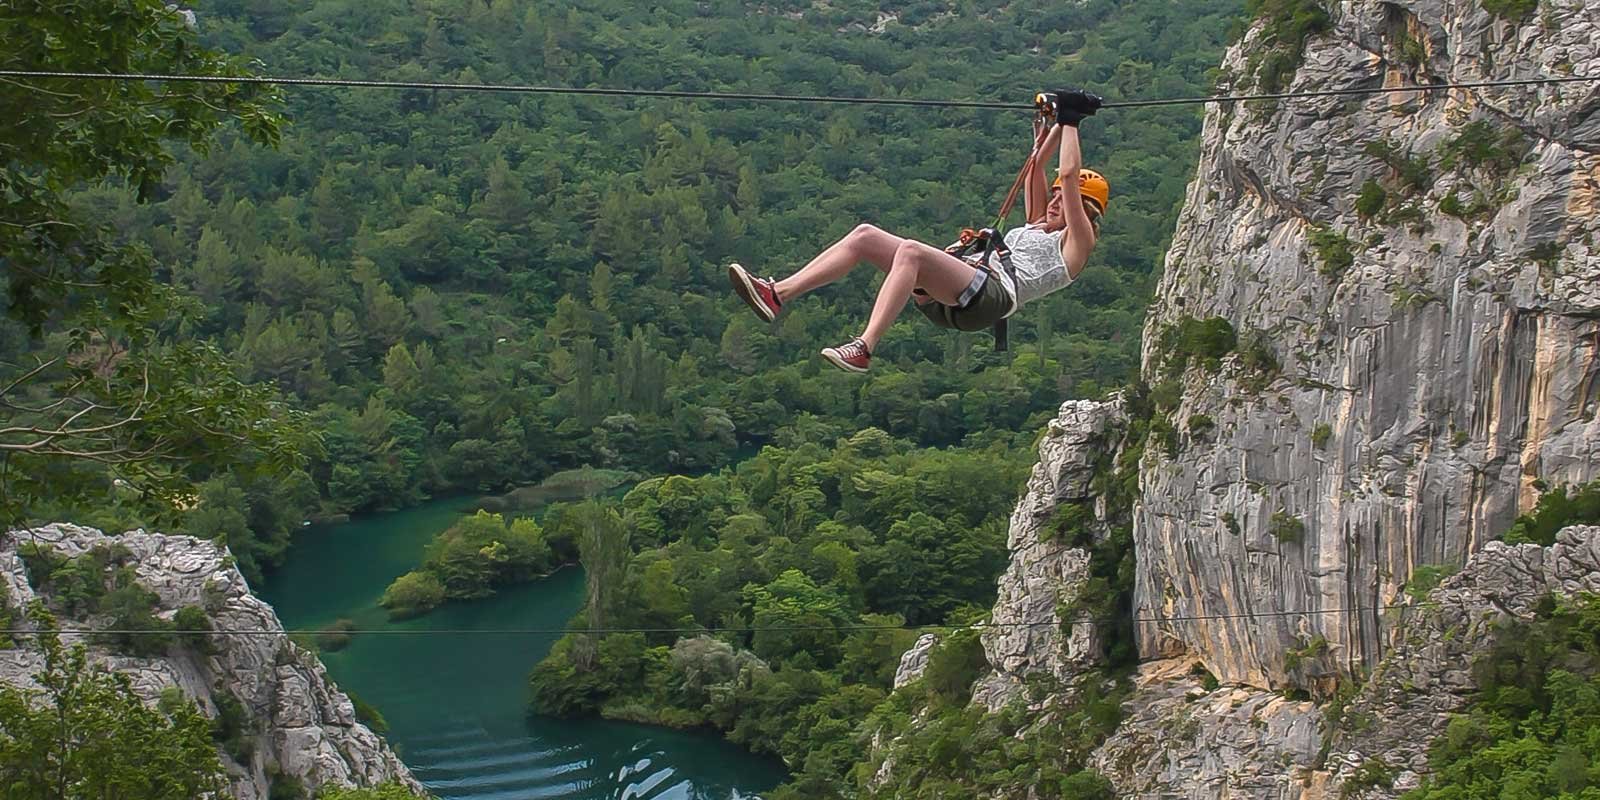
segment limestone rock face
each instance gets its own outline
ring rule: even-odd
[[[1427,769],[1428,745],[1444,732],[1451,714],[1465,706],[1475,688],[1470,669],[1478,654],[1499,636],[1508,621],[1532,619],[1536,605],[1546,596],[1570,597],[1585,593],[1600,593],[1600,526],[1572,526],[1561,531],[1554,546],[1488,544],[1463,569],[1429,594],[1427,603],[1404,609],[1399,626],[1399,644],[1383,659],[1370,681],[1350,705],[1327,756],[1327,771],[1335,781],[1347,778],[1370,761],[1379,759],[1396,777],[1393,787],[1372,787],[1352,796],[1366,798],[1390,798],[1416,786]]]
[[[266,768],[273,764],[281,774],[297,778],[313,793],[320,786],[369,786],[397,779],[420,793],[421,787],[387,744],[356,717],[352,701],[334,685],[319,660],[290,642],[272,608],[252,594],[225,548],[204,540],[136,531],[113,537],[89,528],[57,524],[31,530],[9,532],[0,539],[0,577],[14,607],[24,607],[37,598],[17,549],[22,542],[41,543],[70,558],[106,545],[126,548],[140,584],[159,597],[157,615],[170,619],[184,605],[206,608],[216,630],[260,633],[214,636],[215,654],[203,655],[180,643],[158,658],[141,658],[111,653],[96,645],[89,648],[96,662],[130,676],[135,692],[152,705],[166,688],[177,687],[211,716],[217,715],[216,695],[224,690],[237,696],[257,731],[255,751],[248,763],[238,763],[221,753],[237,800],[265,800],[270,789]],[[25,636],[21,647],[0,651],[0,681],[19,686],[32,686],[31,676],[42,667],[42,654],[27,647]],[[61,619],[62,629],[93,627],[90,620]],[[69,646],[88,641],[82,634],[67,632],[61,638]]]
[[[1065,634],[1059,609],[1075,600],[1089,578],[1089,551],[1048,534],[1060,506],[1073,502],[1094,510],[1089,526],[1096,538],[1103,534],[1105,509],[1092,484],[1097,471],[1105,469],[1125,425],[1121,404],[1071,400],[1063,405],[1057,417],[1051,421],[1039,446],[1039,460],[1009,522],[1008,539],[1011,560],[998,585],[998,596],[991,618],[994,627],[986,629],[981,638],[993,672],[980,681],[975,698],[993,711],[1002,707],[1020,692],[1025,675],[1037,672],[1048,674],[1065,684],[1097,660],[1101,645],[1092,622],[1078,622]]]
[[[1182,398],[1169,416],[1179,430],[1195,414],[1213,419],[1208,437],[1184,437],[1180,453],[1146,452],[1135,522],[1136,615],[1193,618],[1139,626],[1144,657],[1197,656],[1221,681],[1276,689],[1372,668],[1393,640],[1385,611],[1418,565],[1463,563],[1537,500],[1536,478],[1557,486],[1600,477],[1600,224],[1600,86],[1575,84],[1402,93],[1207,107],[1198,174],[1189,191],[1144,336],[1144,376],[1152,386],[1167,379],[1161,333],[1183,318],[1225,317],[1243,340],[1270,351],[1282,368],[1270,381],[1232,355],[1213,373],[1195,365],[1178,378]],[[1542,0],[1529,19],[1507,22],[1470,0],[1357,0],[1332,4],[1333,30],[1310,39],[1290,92],[1600,73],[1600,18],[1588,0]],[[1237,80],[1266,49],[1259,25],[1225,58],[1224,72]],[[1500,165],[1467,154],[1463,143],[1492,145],[1512,154]],[[1290,651],[1308,651],[1320,638],[1327,644],[1294,675],[1285,663]]]
[[[1322,739],[1322,714],[1312,702],[1290,701],[1277,694],[1247,687],[1222,687],[1208,693],[1189,672],[1193,662],[1186,658],[1143,663],[1135,679],[1136,691],[1124,709],[1126,716],[1122,725],[1096,752],[1091,765],[1113,780],[1121,797],[1152,797],[1209,800],[1213,798],[1275,798],[1313,800],[1326,796],[1327,777],[1316,775],[1314,768]]]
[[[1532,619],[1542,598],[1600,593],[1600,526],[1572,526],[1560,532],[1554,546],[1488,544],[1460,571],[1431,592],[1424,603],[1409,603],[1395,610],[1398,646],[1391,649],[1339,719],[1327,719],[1316,705],[1248,686],[1224,686],[1208,692],[1190,672],[1193,659],[1156,660],[1141,665],[1123,724],[1096,752],[1092,764],[1115,783],[1119,796],[1177,798],[1344,798],[1389,799],[1417,786],[1426,772],[1428,748],[1476,691],[1471,668],[1478,655],[1506,633],[1507,621]],[[1344,783],[1370,765],[1395,778],[1391,786]]]

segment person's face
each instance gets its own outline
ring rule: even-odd
[[[1057,187],[1051,189],[1050,200],[1046,208],[1045,221],[1046,229],[1052,231],[1061,229],[1066,227],[1063,199],[1063,192]]]

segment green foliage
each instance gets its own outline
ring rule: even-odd
[[[1485,798],[1583,798],[1591,796],[1600,784],[1591,762],[1600,733],[1600,606],[1600,599],[1590,594],[1567,602],[1547,598],[1532,621],[1512,620],[1498,625],[1492,643],[1471,666],[1478,691],[1470,707],[1452,718],[1443,734],[1430,748],[1430,769],[1421,786],[1403,795],[1403,800],[1445,800]]]
[[[866,725],[887,741],[894,741],[894,767],[886,784],[867,787],[878,765],[870,762],[856,767],[855,780],[864,788],[860,796],[873,800],[984,796],[1005,797],[1030,795],[1055,800],[1112,800],[1117,796],[1107,780],[1088,766],[1089,755],[1122,720],[1121,703],[1131,688],[1121,682],[1109,686],[1101,676],[1091,675],[1082,680],[1071,704],[1052,704],[1033,725],[1018,704],[992,715],[970,705],[934,706],[916,716],[914,725],[899,692],[873,712]]]
[[[990,667],[977,629],[963,628],[952,632],[930,652],[927,666],[922,679],[931,700],[936,706],[963,706],[970,703],[973,685]]]
[[[389,726],[386,720],[379,710],[365,701],[354,693],[346,692],[352,703],[358,721],[364,724],[370,729],[381,736],[387,734],[389,730]]]
[[[1600,481],[1594,481],[1575,489],[1574,493],[1569,495],[1569,487],[1559,486],[1543,493],[1533,509],[1517,518],[1502,538],[1509,544],[1535,543],[1545,546],[1553,545],[1557,533],[1566,526],[1580,524],[1600,524]]]
[[[181,531],[202,538],[222,541],[236,559],[241,572],[253,585],[262,580],[265,570],[281,564],[289,545],[291,534],[300,528],[307,509],[317,507],[317,489],[312,477],[302,469],[284,475],[250,476],[226,475],[215,477],[200,484],[193,504],[181,521]]]
[[[220,347],[178,334],[183,323],[194,319],[195,305],[172,288],[150,247],[129,243],[106,215],[73,206],[72,193],[111,180],[126,187],[125,202],[135,206],[158,198],[175,149],[205,153],[218,129],[232,120],[249,140],[276,142],[278,126],[271,87],[219,83],[166,86],[142,81],[87,90],[73,82],[11,80],[0,85],[0,105],[30,112],[0,129],[0,258],[8,265],[0,279],[0,446],[9,466],[0,476],[0,520],[10,524],[63,510],[117,504],[157,519],[173,520],[196,482],[222,468],[266,475],[288,472],[312,444],[301,419],[269,387],[241,382]],[[160,0],[75,0],[69,3],[11,2],[0,19],[8,69],[104,71],[109,64],[126,71],[224,76],[245,74],[244,63],[201,45],[181,17]]]
[[[1039,535],[1041,541],[1059,539],[1071,547],[1088,547],[1094,543],[1094,526],[1097,520],[1091,503],[1077,502],[1065,502],[1058,505],[1049,524],[1040,526]]]
[[[1426,600],[1428,595],[1446,579],[1459,571],[1459,567],[1455,565],[1430,565],[1424,564],[1414,568],[1404,590],[1415,602],[1422,602]]]
[[[254,722],[238,697],[228,688],[220,686],[212,693],[212,701],[216,709],[216,716],[210,721],[210,735],[217,745],[238,764],[249,764],[255,751],[257,730]]]
[[[1324,636],[1319,635],[1307,641],[1303,641],[1298,647],[1286,648],[1283,665],[1285,670],[1291,672],[1298,670],[1308,661],[1313,661],[1327,654],[1330,645]]]
[[[1308,234],[1308,240],[1320,263],[1318,272],[1331,279],[1337,279],[1354,264],[1353,242],[1343,234],[1325,225],[1319,225],[1311,228]]]
[[[1199,111],[1131,110],[1119,124],[1085,127],[1086,155],[1119,189],[1091,267],[1067,290],[1031,305],[1018,328],[1037,339],[1013,357],[995,353],[984,338],[937,331],[912,314],[890,329],[869,378],[830,374],[810,355],[862,321],[876,276],[867,268],[795,305],[777,327],[758,326],[728,290],[722,266],[735,259],[773,273],[803,262],[862,220],[939,245],[973,220],[987,219],[1029,144],[1026,124],[1004,115],[927,116],[896,109],[655,101],[635,103],[473,93],[329,96],[297,91],[286,95],[282,151],[257,150],[229,131],[212,150],[188,153],[144,206],[117,185],[83,187],[72,199],[144,244],[196,310],[185,335],[214,343],[237,367],[216,372],[274,386],[310,412],[324,444],[304,470],[316,494],[295,520],[408,505],[429,494],[499,491],[587,465],[651,474],[706,471],[803,429],[825,444],[840,432],[874,425],[922,447],[956,447],[971,436],[1033,429],[1032,417],[1122,384],[1137,366],[1140,327],[1197,154]],[[1112,96],[1203,91],[1239,1],[1023,4],[909,23],[928,9],[906,10],[880,34],[853,26],[876,22],[878,7],[838,3],[791,15],[673,2],[640,16],[582,4],[551,15],[496,2],[451,9],[413,0],[330,0],[312,8],[227,2],[203,10],[204,39],[293,73],[326,74],[331,56],[345,73],[469,81],[525,79],[556,84],[909,96],[980,95],[1004,86],[1084,83]],[[201,503],[192,513],[219,513],[197,527],[226,533],[248,577],[269,569],[279,530],[241,480],[249,502]],[[1001,53],[970,48],[978,38],[1016,43]],[[258,554],[239,546],[247,532],[264,545]]]
[[[1237,536],[1241,534],[1242,529],[1235,515],[1231,512],[1225,512],[1221,515],[1220,520],[1231,535]]]
[[[1311,441],[1313,446],[1319,449],[1324,448],[1327,443],[1331,438],[1332,434],[1332,430],[1330,425],[1326,423],[1321,423],[1314,428],[1311,435]]]
[[[174,629],[193,631],[210,630],[203,609],[184,607],[171,622],[156,616],[159,597],[139,584],[133,568],[125,565],[131,554],[121,546],[101,547],[69,559],[43,542],[27,542],[19,546],[19,552],[29,573],[30,582],[49,602],[53,608],[74,617],[93,615],[105,618],[100,632],[95,634],[96,642],[121,653],[141,657],[161,656],[176,640]],[[183,639],[202,653],[208,653],[213,643],[200,641],[209,637],[202,633],[191,633]]]
[[[1498,178],[1508,178],[1518,167],[1529,151],[1530,145],[1521,130],[1513,126],[1506,126],[1497,130],[1493,122],[1479,119],[1463,125],[1456,134],[1440,148],[1440,167],[1447,170],[1462,166],[1485,169]]]
[[[1163,328],[1157,342],[1163,374],[1171,378],[1180,377],[1193,362],[1208,371],[1214,371],[1220,367],[1221,358],[1233,352],[1238,342],[1237,335],[1231,323],[1223,317],[1211,317],[1203,320],[1182,316],[1174,323]]]
[[[149,800],[190,800],[226,790],[224,773],[213,746],[206,718],[183,696],[165,696],[157,708],[148,708],[134,692],[126,674],[108,672],[90,664],[83,647],[64,648],[55,634],[54,620],[37,606],[31,613],[34,623],[44,632],[37,640],[44,656],[43,665],[33,676],[33,688],[23,689],[0,683],[0,785],[6,786],[6,797],[21,800],[56,800],[62,798],[136,797]]]
[[[1474,191],[1473,198],[1470,205],[1462,202],[1458,194],[1453,191],[1440,200],[1439,208],[1440,212],[1462,219],[1468,219],[1490,211],[1492,207],[1480,192]]]
[[[106,632],[96,634],[96,641],[119,652],[141,657],[155,657],[163,654],[176,638],[172,634],[173,624],[156,616],[159,597],[136,582],[130,568],[119,569],[114,578],[115,587],[98,601],[96,611],[109,618],[105,624]]]
[[[1269,49],[1262,58],[1257,77],[1261,91],[1265,93],[1274,93],[1282,90],[1302,62],[1306,42],[1311,36],[1331,30],[1331,18],[1318,0],[1246,0],[1245,9],[1247,15],[1258,20],[1262,27],[1262,41]]]
[[[1365,761],[1346,778],[1340,789],[1340,798],[1358,797],[1362,791],[1371,788],[1387,789],[1393,786],[1397,772],[1380,757],[1374,757]]]
[[[1432,166],[1426,156],[1414,156],[1407,152],[1402,151],[1385,138],[1369,142],[1364,148],[1365,153],[1378,159],[1389,166],[1403,193],[1402,197],[1411,197],[1425,192],[1430,188],[1433,178]]]
[[[1498,17],[1515,23],[1523,20],[1532,14],[1538,5],[1538,0],[1480,0],[1482,7],[1488,12]]]
[[[128,556],[126,549],[101,547],[76,557],[68,558],[47,544],[39,542],[24,542],[19,545],[18,551],[28,571],[30,583],[36,591],[47,594],[55,608],[71,616],[78,616],[97,610],[100,601],[107,592],[107,573],[110,568],[121,565]]]
[[[196,653],[203,655],[212,655],[217,651],[216,638],[211,633],[213,626],[209,615],[204,608],[196,606],[184,606],[177,611],[173,618],[172,624],[179,641]]]
[[[1391,289],[1391,295],[1396,309],[1404,309],[1419,308],[1431,303],[1440,302],[1440,298],[1430,290],[1403,286],[1396,286]],[[1464,436],[1464,432],[1457,432]]]
[[[303,781],[296,776],[284,774],[277,768],[270,766],[266,771],[269,786],[268,800],[309,800],[309,795]]]
[[[1530,247],[1525,256],[1540,266],[1541,272],[1552,271],[1564,248],[1558,242],[1543,242]]]
[[[479,510],[475,515],[465,517],[436,537],[428,547],[421,567],[398,578],[389,586],[380,602],[396,618],[414,617],[426,613],[447,600],[473,600],[492,596],[498,586],[520,583],[547,574],[556,566],[554,553],[541,526],[531,518],[519,518],[508,521],[501,515]]]
[[[446,593],[443,584],[432,573],[423,571],[411,571],[398,578],[387,587],[378,604],[388,610],[391,619],[407,619],[424,614],[446,601]]]
[[[1191,435],[1196,437],[1203,436],[1215,428],[1215,422],[1213,418],[1208,415],[1202,414],[1193,414],[1187,419],[1186,426]]]
[[[1239,349],[1239,363],[1244,373],[1240,379],[1241,388],[1248,392],[1261,392],[1281,374],[1281,366],[1267,334],[1261,331],[1251,331],[1245,335]]]
[[[1374,180],[1368,179],[1363,184],[1355,205],[1357,212],[1364,218],[1374,217],[1382,211],[1386,204],[1388,196],[1381,184]]]
[[[543,519],[552,536],[579,539],[588,576],[601,576],[573,627],[713,627],[749,631],[679,638],[670,633],[592,636],[578,631],[562,638],[529,677],[533,711],[564,716],[593,715],[679,726],[710,726],[757,752],[779,754],[798,766],[789,791],[822,791],[837,784],[859,757],[858,722],[885,698],[901,655],[916,640],[916,631],[867,627],[972,621],[973,609],[993,605],[996,578],[1005,563],[1004,525],[1028,462],[1027,439],[963,451],[917,448],[878,429],[866,428],[826,449],[810,441],[791,448],[770,446],[737,467],[701,477],[673,476],[640,482],[617,504],[553,505]],[[932,672],[950,704],[969,688],[982,653],[973,630],[946,647]]]
[[[1426,49],[1422,42],[1406,33],[1402,33],[1399,47],[1401,59],[1407,64],[1415,68],[1419,68],[1425,65],[1427,58]]]
[[[1280,543],[1292,544],[1301,542],[1305,534],[1305,523],[1297,516],[1280,510],[1273,513],[1269,523],[1269,533]]]

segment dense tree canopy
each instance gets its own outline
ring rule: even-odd
[[[699,478],[675,476],[644,481],[622,498],[618,515],[592,504],[554,507],[545,517],[545,530],[560,538],[603,536],[630,549],[618,565],[599,543],[582,546],[590,592],[578,628],[650,628],[654,633],[573,634],[563,638],[530,677],[537,711],[566,715],[590,713],[673,725],[717,727],[752,750],[779,754],[806,773],[797,782],[837,788],[856,760],[858,723],[887,696],[899,656],[917,637],[903,625],[969,622],[994,602],[994,579],[1005,562],[1005,524],[1015,493],[990,488],[1017,486],[1023,474],[1022,460],[1002,446],[961,451],[916,448],[869,427],[827,449],[814,444],[766,448],[736,468]],[[716,638],[692,633],[697,628],[732,630]]]
[[[269,91],[226,84],[172,86],[9,79],[0,82],[0,104],[9,110],[0,125],[0,364],[0,523],[84,504],[127,503],[143,513],[170,516],[210,472],[230,465],[245,474],[280,474],[298,463],[306,443],[299,420],[268,387],[238,380],[224,351],[214,343],[177,334],[195,305],[163,282],[161,260],[142,242],[119,242],[106,220],[88,209],[69,207],[69,193],[110,179],[125,189],[118,201],[132,206],[160,195],[174,149],[204,152],[221,126],[233,121],[231,141],[275,142],[280,128]],[[1,66],[9,69],[120,70],[225,76],[243,74],[242,61],[200,46],[182,16],[156,0],[73,0],[69,2],[12,2],[0,9]]]

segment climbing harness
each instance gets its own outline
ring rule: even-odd
[[[1002,269],[1014,287],[1017,283],[1015,275],[1011,270],[1009,249],[1005,243],[1001,227],[1013,209],[1030,173],[1034,168],[1040,155],[1037,140],[1004,198],[992,225],[982,228],[963,228],[956,242],[946,248],[945,252],[963,260],[986,273],[989,279],[997,279]],[[1055,98],[1047,93],[1037,93],[1034,100],[1035,120],[1048,123],[1056,117]],[[1005,316],[992,323],[995,352],[1008,351],[1008,324]],[[935,322],[943,327],[957,328],[954,319],[947,314],[941,318],[929,315]]]

